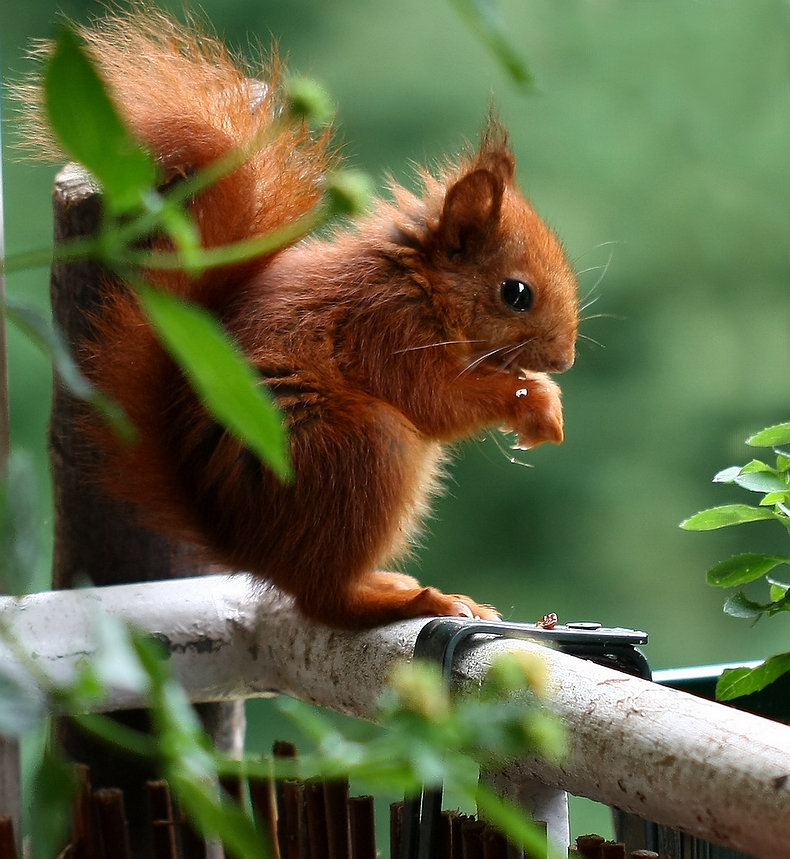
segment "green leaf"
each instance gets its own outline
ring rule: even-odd
[[[715,475],[712,482],[719,483],[732,483],[741,472],[741,466],[732,466],[722,470]]]
[[[174,199],[174,195],[163,195],[152,190],[144,198],[147,211],[156,218],[157,225],[167,233],[173,242],[185,272],[191,276],[197,276],[204,268],[201,262],[202,245],[199,230],[189,211],[181,203],[179,199]],[[146,219],[140,219],[140,223],[145,223]]]
[[[361,215],[369,208],[373,194],[373,184],[369,175],[361,171],[345,169],[334,171],[329,177],[326,190],[330,216],[346,216],[353,217]]]
[[[723,609],[725,613],[734,617],[758,620],[767,610],[770,604],[761,604],[749,599],[743,592],[739,592],[726,599]]]
[[[746,668],[731,669],[724,672],[719,679],[716,689],[716,699],[722,701],[730,700],[759,691],[790,670],[790,653],[783,653],[770,658],[760,665],[752,669]]]
[[[742,504],[733,504],[708,509],[695,514],[681,523],[680,527],[686,530],[702,531],[716,529],[742,523],[779,518],[772,510],[764,509]]]
[[[117,617],[101,610],[97,609],[92,620],[93,633],[96,643],[96,649],[90,664],[97,679],[104,688],[121,689],[133,691],[141,694],[147,693],[150,687],[150,678],[141,663],[129,626]]]
[[[157,741],[149,734],[128,727],[106,715],[94,713],[81,714],[69,717],[84,731],[90,733],[109,744],[114,745],[138,756],[152,758],[157,754]]]
[[[772,447],[785,444],[790,443],[790,423],[783,423],[766,428],[747,439],[746,443],[751,446],[760,447]]]
[[[127,441],[134,440],[135,429],[120,406],[96,387],[83,376],[62,338],[59,330],[50,323],[40,311],[33,307],[17,302],[7,301],[5,307],[6,316],[30,341],[36,345],[52,364],[54,370],[59,380],[70,394],[89,403],[121,438]]]
[[[59,331],[53,327],[43,313],[34,307],[7,299],[5,310],[7,318],[32,342],[47,356],[67,390],[79,399],[88,399],[93,395],[94,387],[81,373],[67,348]]]
[[[773,506],[779,504],[786,504],[790,503],[790,490],[786,490],[781,492],[768,492],[760,501],[760,506]]]
[[[533,88],[533,77],[526,63],[511,43],[504,25],[498,16],[494,0],[450,0],[472,29],[493,55],[514,84],[521,90],[528,92]]]
[[[753,460],[742,468],[735,466],[724,469],[715,475],[712,482],[734,484],[751,491],[764,493],[773,492],[786,492],[790,490],[786,481],[772,468],[765,463],[758,460]]]
[[[734,617],[757,620],[764,614],[772,615],[784,611],[790,611],[790,594],[786,592],[781,593],[779,598],[766,603],[759,603],[750,599],[741,591],[726,600],[724,607],[724,612]]]
[[[740,469],[741,474],[766,472],[771,473],[776,473],[774,469],[763,461],[755,459],[754,458]]]
[[[106,87],[74,33],[66,26],[62,26],[57,37],[54,51],[46,69],[44,87],[49,121],[61,144],[69,154],[92,172],[103,187],[106,201],[112,211],[123,212],[140,205],[146,191],[156,183],[157,171],[152,159],[130,134],[111,101]]]
[[[180,806],[185,810],[193,824],[206,835],[220,838],[229,852],[241,859],[267,859],[261,840],[252,821],[237,804],[230,800],[219,788],[216,763],[210,744],[182,687],[173,680],[162,649],[157,642],[132,631],[131,637],[141,665],[147,673],[151,691],[150,701],[152,718],[157,733],[159,757],[166,777]]]
[[[756,580],[769,572],[777,566],[790,563],[790,557],[766,555],[757,553],[744,553],[730,558],[717,564],[707,572],[707,584],[720,587],[735,587]]]
[[[773,603],[784,603],[788,595],[788,590],[790,590],[790,586],[780,583],[768,579],[769,585],[769,594],[770,598]]]
[[[765,471],[761,472],[752,472],[742,473],[733,480],[737,485],[750,491],[762,493],[785,492],[790,491],[790,488],[782,478],[772,472]]]
[[[181,367],[210,412],[240,440],[249,447],[283,479],[291,477],[283,419],[271,396],[239,349],[220,325],[207,311],[164,292],[139,284],[138,291],[145,311],[165,346]]]
[[[181,806],[187,813],[193,824],[208,837],[219,837],[227,851],[239,859],[268,859],[260,834],[256,830],[253,822],[236,804],[223,795],[215,785],[209,782],[180,778],[177,770],[169,769],[168,780]]]
[[[317,82],[310,78],[297,76],[289,79],[286,84],[288,110],[294,117],[316,125],[326,125],[331,121],[336,111],[328,92]]]
[[[277,698],[276,705],[278,710],[284,714],[294,722],[302,733],[317,746],[324,742],[327,737],[333,737],[338,733],[332,721],[318,709],[297,699],[286,697]]]
[[[30,831],[36,833],[31,845],[34,859],[51,859],[59,854],[66,842],[71,816],[71,806],[76,787],[76,781],[73,767],[65,762],[54,750],[46,749],[43,754],[34,774],[30,807]]]
[[[475,798],[479,813],[499,829],[507,834],[509,840],[525,849],[529,855],[540,856],[555,855],[546,851],[550,849],[547,845],[545,833],[518,807],[509,799],[499,796],[481,781],[475,792]]]

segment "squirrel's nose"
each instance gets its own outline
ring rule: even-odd
[[[571,347],[565,354],[556,356],[551,362],[549,366],[549,372],[563,373],[571,368],[574,364],[576,355],[574,347]]]

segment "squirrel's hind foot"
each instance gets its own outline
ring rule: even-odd
[[[422,617],[458,617],[496,621],[501,619],[500,614],[491,606],[480,604],[468,596],[456,594],[445,594],[434,587],[422,587],[415,578],[403,574],[388,572],[375,572],[356,584],[331,606],[325,606],[320,616],[316,616],[314,609],[310,612],[311,617],[332,626],[347,628],[367,628],[401,620]]]

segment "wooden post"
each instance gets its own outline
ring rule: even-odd
[[[95,462],[97,454],[74,429],[87,406],[55,384],[49,434],[50,455],[54,489],[55,523],[53,587],[66,589],[89,581],[98,586],[201,575],[207,572],[190,546],[169,539],[136,524],[130,506],[107,498],[86,475],[86,465]],[[144,782],[157,777],[150,767],[81,735],[68,723],[61,723],[58,733],[68,755],[90,766],[94,787],[122,787],[126,798],[133,852],[140,854],[139,834],[149,829],[142,825],[146,812]],[[52,266],[51,297],[54,320],[79,361],[79,346],[91,332],[91,318],[102,311],[103,287],[110,275],[93,259]],[[95,233],[101,221],[102,199],[88,175],[76,165],[66,166],[56,178],[53,197],[55,244]],[[225,749],[240,751],[244,734],[243,701],[201,705],[198,709],[208,731]],[[145,711],[125,711],[115,715],[120,721],[143,730],[148,725]]]

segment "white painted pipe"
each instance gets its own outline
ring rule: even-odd
[[[526,641],[482,639],[459,647],[455,674],[461,683],[479,684],[496,654],[510,650],[541,654],[546,661],[550,705],[568,728],[569,755],[560,767],[532,760],[517,762],[497,776],[497,784],[516,796],[519,785],[537,779],[550,788],[562,788],[763,859],[786,859],[790,854],[790,727],[608,669]],[[342,632],[308,623],[283,599],[244,577],[213,577],[38,594],[16,601],[8,597],[0,602],[0,613],[25,647],[54,678],[69,679],[79,658],[95,649],[90,630],[96,606],[161,637],[169,649],[175,671],[193,701],[229,700],[279,692],[362,718],[369,716],[385,679],[396,660],[410,657],[423,621],[404,622],[365,632]],[[137,692],[118,688],[106,709],[127,708],[143,704]]]
[[[80,660],[96,651],[95,625],[98,608],[159,638],[170,652],[173,669],[193,702],[233,700],[282,693],[360,717],[371,712],[388,671],[397,659],[410,655],[416,636],[424,621],[399,624],[377,630],[355,633],[333,630],[307,622],[291,607],[290,600],[243,575],[206,577],[39,593],[20,598],[0,597],[0,616],[45,671],[57,682],[69,683]],[[106,711],[144,706],[142,695],[133,689],[117,687],[103,706]],[[14,658],[0,651],[4,663]]]
[[[518,761],[498,775],[497,787],[510,786],[515,795],[521,782],[537,779],[548,787],[560,788],[701,838],[762,859],[788,859],[790,855],[790,727],[654,683],[623,675],[595,664],[554,651],[548,659],[550,707],[567,727],[570,743],[568,759],[559,767],[535,760]],[[483,646],[473,658],[486,661],[502,644]]]

